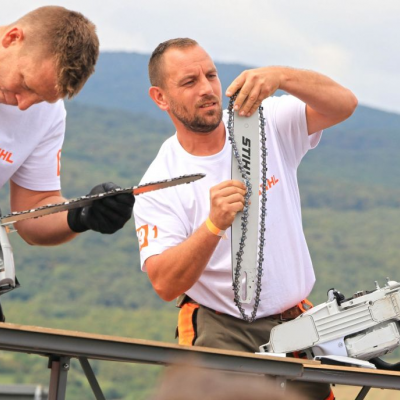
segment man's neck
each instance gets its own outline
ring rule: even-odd
[[[184,149],[186,151],[190,154],[196,156],[208,156],[219,153],[223,148],[225,144],[226,139],[225,126],[223,122],[221,121],[220,125],[214,130],[208,133],[198,133],[190,131],[185,128],[181,127],[177,128],[177,137],[179,142]]]

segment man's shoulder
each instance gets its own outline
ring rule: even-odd
[[[176,134],[175,134],[164,141],[160,147],[158,152],[156,156],[153,161],[153,163],[157,161],[162,162],[165,158],[174,157],[175,150],[178,143],[177,139]]]
[[[290,94],[282,93],[284,94],[273,96],[271,96],[265,99],[262,103],[263,107],[267,107],[271,108],[275,107],[279,105],[281,107],[291,107],[295,105],[301,104],[305,104],[300,99]]]
[[[175,134],[164,141],[159,150],[156,156],[151,163],[142,178],[141,183],[146,182],[162,175],[162,177],[157,179],[163,179],[164,177],[163,175],[166,174],[166,167],[169,163],[170,159],[175,157],[175,152],[174,150],[177,144],[177,139]],[[167,178],[169,176],[164,176]]]
[[[263,112],[265,118],[268,119],[277,120],[289,118],[290,120],[294,118],[302,118],[303,113],[305,117],[305,103],[301,100],[293,95],[287,94],[283,94],[279,96],[273,96],[269,97],[262,102]]]

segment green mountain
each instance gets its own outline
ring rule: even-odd
[[[335,287],[347,296],[358,290],[373,289],[375,279],[382,284],[387,276],[400,281],[398,269],[400,226],[400,115],[360,106],[350,120],[325,131],[319,147],[306,156],[299,171],[304,226],[318,280],[310,298],[316,303],[324,302],[328,288]],[[131,220],[123,230],[111,236],[88,232],[71,242],[55,248],[28,247],[15,233],[10,235],[13,244],[17,275],[22,287],[2,297],[1,301],[9,322],[173,342],[177,311],[172,303],[166,304],[155,295],[146,275],[140,271],[135,227]],[[75,197],[88,193],[93,186],[103,181],[113,181],[124,187],[137,184],[164,140],[175,131],[147,97],[146,56],[137,54],[103,53],[96,73],[76,100],[68,103],[67,135],[62,157],[62,183],[64,196]],[[94,368],[107,399],[145,399],[154,384],[159,370],[155,367],[94,362]],[[2,352],[0,359],[0,383],[39,383],[47,385],[49,378],[45,358]],[[84,400],[93,398],[78,364],[74,363],[68,379],[68,398]],[[218,68],[225,86],[245,67],[219,64]],[[4,212],[7,207],[7,193],[4,187],[0,194],[0,203]]]

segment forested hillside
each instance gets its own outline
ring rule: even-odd
[[[375,279],[382,284],[387,276],[400,281],[399,261],[400,257],[400,116],[360,106],[354,115],[346,122],[325,132],[318,148],[306,155],[299,172],[304,225],[317,276],[317,283],[311,297],[317,303],[325,301],[326,290],[334,286],[347,295],[361,289],[373,289]],[[146,275],[140,271],[137,244],[133,220],[121,231],[111,237],[88,232],[70,243],[54,248],[31,247],[21,241],[16,233],[11,235],[17,272],[22,287],[0,298],[9,322],[174,342],[176,308],[159,300],[152,290]],[[111,53],[103,54],[95,75],[78,98],[68,104],[67,134],[62,159],[62,182],[64,196],[71,197],[83,195],[100,182],[113,181],[122,186],[136,185],[163,141],[173,133],[172,125],[165,120],[147,98],[146,55]],[[96,372],[107,399],[144,399],[154,383],[157,367],[94,362]],[[47,361],[38,357],[2,352],[0,359],[0,383],[48,383]],[[68,398],[84,400],[93,398],[77,363],[69,375]],[[220,64],[218,68],[226,86],[244,67]],[[7,208],[6,188],[0,192],[0,203],[3,213]]]

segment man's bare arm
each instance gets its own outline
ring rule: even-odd
[[[210,259],[221,238],[211,233],[204,222],[197,231],[186,240],[177,246],[169,249],[160,254],[148,258],[145,263],[149,278],[152,284],[154,289],[161,298],[166,301],[171,301],[191,288],[201,275]]]
[[[265,67],[245,71],[237,77],[227,89],[226,95],[230,97],[240,89],[240,92],[235,102],[235,108],[242,115],[248,116],[254,113],[264,99],[274,94],[276,90],[281,89],[307,103],[306,113],[308,133],[311,134],[334,125],[348,118],[354,111],[358,103],[357,99],[353,93],[326,76],[312,71],[294,69],[285,67]]]
[[[67,212],[62,212],[35,219],[30,219],[18,222],[14,225],[22,238],[28,243],[34,245],[55,245],[66,242],[74,238],[77,234],[70,229],[67,222]],[[12,211],[21,211],[39,207],[43,205],[63,202],[67,200],[62,197],[60,191],[34,191],[26,189],[18,185],[14,182],[10,180],[10,202]]]
[[[90,230],[106,234],[111,234],[122,228],[131,217],[135,199],[133,194],[123,193],[110,197],[106,197],[98,200],[88,207],[75,208],[68,211],[49,215],[36,219],[30,219],[18,222],[15,225],[21,237],[28,243],[34,245],[57,245],[73,239],[78,233]],[[34,191],[21,187],[11,180],[10,185],[10,201],[12,211],[20,211],[32,209],[44,205],[64,202],[66,199],[62,197],[60,191]],[[96,194],[119,188],[112,181],[94,186],[89,194]]]
[[[197,281],[207,265],[221,238],[210,231],[204,222],[190,237],[180,244],[165,251],[161,254],[150,257],[145,262],[147,271],[151,282],[155,290],[162,299],[166,301],[171,301],[192,287]],[[226,230],[232,223],[236,214],[243,209],[245,191],[245,186],[242,182],[236,181],[226,181],[210,189],[211,207],[209,217],[213,224],[222,230]]]

